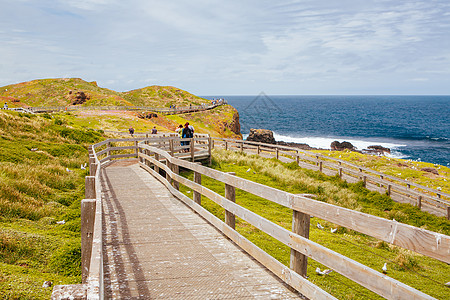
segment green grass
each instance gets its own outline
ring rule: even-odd
[[[53,288],[42,288],[43,281],[51,281],[55,284],[81,283],[80,214],[80,202],[84,197],[84,178],[89,171],[80,169],[80,165],[88,162],[87,146],[103,138],[97,131],[71,128],[63,119],[9,112],[0,112],[0,293],[0,299],[49,299]],[[65,219],[65,224],[60,225],[55,222]]]
[[[414,207],[393,202],[389,197],[368,191],[360,183],[348,184],[335,177],[326,176],[318,172],[298,168],[295,164],[285,164],[275,160],[220,150],[214,150],[213,168],[226,172],[235,172],[237,176],[293,193],[315,193],[319,200],[388,218],[394,217],[398,220],[408,224],[447,234],[450,234],[450,221],[420,211]],[[416,288],[439,299],[444,299],[450,297],[450,290],[443,285],[450,278],[450,267],[444,263],[388,244],[317,218],[311,218],[310,239],[322,245],[381,272],[381,267],[387,262],[389,276]],[[308,259],[308,279],[340,299],[379,299],[377,295],[335,272],[327,276],[320,276],[315,273],[316,267],[327,268],[314,260]],[[292,211],[282,206],[240,190],[236,190],[236,203],[256,213],[287,229],[291,229]],[[242,234],[284,264],[289,265],[290,249],[241,219],[237,218],[236,229]],[[218,217],[224,221],[224,209],[203,196],[202,205]],[[224,183],[202,176],[202,184],[224,196]],[[182,185],[180,190],[191,197],[193,193]],[[192,180],[192,173],[181,173]],[[338,228],[337,233],[330,233],[330,228]],[[317,228],[317,222],[326,228],[322,230]],[[418,273],[422,274],[430,279],[423,278]]]

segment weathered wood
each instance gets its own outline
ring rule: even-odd
[[[225,198],[233,202],[236,202],[235,195],[235,187],[227,184],[225,184]],[[235,215],[232,213],[226,210],[225,211],[225,223],[232,228],[235,229]],[[235,176],[235,172],[228,172],[228,174]]]
[[[342,167],[340,167],[338,173],[339,171],[339,176],[341,179],[343,175],[343,171]]]
[[[223,173],[219,171],[189,163],[181,160],[175,159],[176,163],[184,167],[198,172],[207,176],[238,188],[282,205],[334,223],[374,237],[401,247],[438,259],[450,263],[450,237],[422,229],[370,215],[344,208],[294,195],[260,184],[241,178]]]
[[[335,299],[335,298],[309,281],[299,275],[291,270],[249,241],[244,237],[227,225],[208,211],[180,192],[172,188],[159,174],[155,173],[152,169],[141,166],[161,181],[169,190],[172,194],[181,200],[223,233],[231,239],[239,246],[264,265],[281,279],[304,295],[312,299]],[[182,180],[187,180],[183,176]]]
[[[89,170],[89,175],[91,176],[95,176],[96,174],[97,169],[97,165],[96,163],[92,163],[91,165],[90,163]]]
[[[406,285],[396,280],[390,278],[355,261],[285,229],[244,208],[206,188],[201,187],[199,191],[204,195],[223,207],[228,211],[232,213],[246,221],[292,248],[323,264],[328,266],[337,272],[381,295],[389,298],[394,294],[400,299],[431,299],[429,296]],[[189,187],[199,190],[198,186],[181,176],[176,176],[178,180]]]
[[[195,154],[194,139],[190,139],[190,149],[191,161],[194,162],[195,160]]]
[[[154,155],[156,161],[159,161],[159,155],[160,154],[156,153]],[[154,168],[157,173],[159,173],[159,166],[158,166],[155,164]]]
[[[323,167],[322,163],[324,162],[320,161],[319,164],[319,171],[322,172],[323,172]]]
[[[197,191],[194,190],[193,195],[193,199],[197,204],[201,205],[201,200],[202,194]],[[194,182],[200,185],[201,185],[201,174],[199,172],[195,172],[194,170]]]
[[[422,207],[422,196],[418,196],[417,205],[420,210]]]
[[[89,273],[89,269],[91,257],[92,247],[92,242],[94,226],[96,206],[96,199],[83,199],[81,202],[81,252],[82,274],[82,283],[86,283],[87,278]]]
[[[95,176],[86,176],[85,179],[85,198],[88,199],[95,199],[96,197],[95,180]]]
[[[293,210],[292,227],[292,232],[309,239],[310,217],[309,215]],[[290,267],[292,270],[306,278],[307,276],[307,256],[299,252],[294,249],[291,249],[290,258]]]
[[[174,174],[179,174],[179,166],[175,164],[172,164],[172,170]],[[179,190],[179,182],[178,182],[174,180],[172,182],[173,187],[178,190]]]

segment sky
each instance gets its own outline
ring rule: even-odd
[[[256,0],[169,0],[0,0],[0,86],[37,79],[75,77],[97,82],[99,86],[118,91],[126,91],[153,85],[172,85],[198,95],[256,95],[263,92],[269,95],[351,95],[401,94],[406,95],[441,94],[450,96],[450,0],[341,0],[337,1],[323,0],[278,1]]]

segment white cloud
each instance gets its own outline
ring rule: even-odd
[[[112,89],[125,90],[137,88],[154,83],[175,85],[200,93],[257,93],[263,89],[268,93],[302,93],[307,89],[309,93],[338,93],[342,91],[351,93],[356,81],[369,92],[408,78],[433,78],[433,85],[426,91],[427,80],[423,82],[423,93],[450,93],[446,83],[450,81],[449,28],[448,18],[450,7],[445,0],[419,1],[408,3],[397,1],[365,1],[343,0],[338,2],[306,0],[300,1],[209,1],[205,0],[179,1],[134,0],[126,2],[115,0],[103,0],[15,1],[7,4],[0,1],[0,54],[5,61],[0,69],[0,85],[43,77],[74,76],[94,80]],[[441,86],[440,91],[435,91],[436,86]]]

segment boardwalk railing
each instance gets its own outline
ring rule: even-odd
[[[309,257],[325,265],[355,282],[388,299],[434,299],[428,295],[308,239],[309,221],[310,216],[317,217],[395,245],[445,262],[450,264],[450,237],[445,235],[329,204],[279,190],[225,173],[197,164],[174,157],[168,151],[140,142],[139,147],[140,166],[157,178],[178,198],[207,220],[288,284],[310,299],[332,299],[333,297],[303,277],[306,273],[306,261]],[[293,231],[288,230],[235,203],[235,188],[240,189],[289,208],[293,210]],[[239,217],[291,248],[291,258],[290,269],[249,241],[235,230],[235,216]],[[201,206],[201,196],[207,197],[225,209],[225,222],[223,222]],[[201,176],[207,176],[225,184],[225,197],[201,185]],[[177,174],[180,167],[194,172],[194,182]],[[193,200],[178,191],[180,183],[193,190]],[[165,171],[166,177],[160,176],[160,169]]]
[[[406,202],[417,206],[422,210],[432,213],[439,216],[446,216],[450,221],[450,194],[436,190],[411,182],[363,167],[353,164],[349,162],[324,155],[292,147],[230,139],[213,138],[213,146],[220,147],[228,150],[249,152],[260,155],[271,155],[277,159],[281,156],[288,157],[296,161],[299,166],[306,168],[320,171],[328,175],[339,175],[341,178],[350,182],[363,181],[366,188],[370,190],[388,194],[394,201],[401,202]]]
[[[115,110],[138,111],[147,111],[156,112],[164,114],[176,114],[187,113],[206,110],[212,109],[218,106],[222,105],[227,104],[227,101],[219,101],[214,104],[208,104],[178,107],[171,108],[169,107],[159,107],[137,106],[84,106],[80,105],[62,106],[40,107],[29,107],[28,110],[34,113],[56,112],[59,111],[69,111],[92,110]]]

